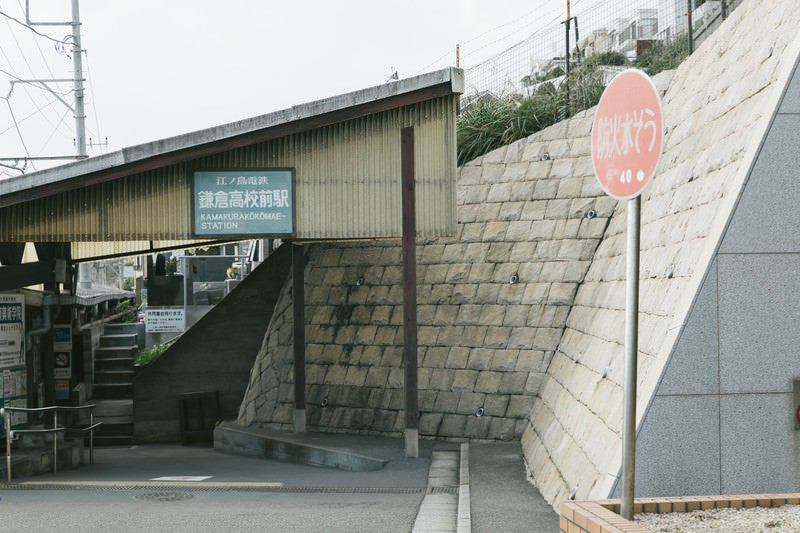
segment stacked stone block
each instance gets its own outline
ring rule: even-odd
[[[591,116],[584,114],[484,156],[460,169],[458,189],[458,234],[450,239],[417,240],[417,294],[420,430],[422,436],[453,439],[519,439],[562,335],[573,300],[601,240],[616,202],[603,195],[595,180],[588,151]],[[401,250],[397,241],[307,244],[306,299],[307,420],[309,429],[401,435],[404,425],[402,289]],[[287,291],[260,353],[240,412],[239,423],[290,427],[292,410],[291,294]]]

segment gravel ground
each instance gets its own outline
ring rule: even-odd
[[[725,508],[704,510],[682,513],[651,513],[635,514],[634,520],[651,531],[657,533],[688,533],[701,532],[752,533],[758,532],[781,533],[795,533],[800,532],[800,505],[785,505],[777,508],[763,508],[759,507],[736,509]]]

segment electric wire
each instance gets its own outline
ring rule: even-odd
[[[7,71],[3,69],[0,69],[0,73],[4,74],[23,84],[29,85],[35,88],[45,90],[53,93],[63,97],[66,96],[72,92],[71,90],[62,91],[60,92],[50,89],[45,89],[42,87],[31,82],[31,80],[25,80],[16,75],[11,72]],[[8,96],[5,97],[8,98]]]
[[[30,73],[31,77],[35,77],[35,72],[28,59],[15,33],[12,29],[7,19],[5,24],[8,26],[10,34],[16,45],[19,50],[20,54]],[[33,97],[28,89],[27,84],[23,85],[23,90],[35,107],[39,106],[37,99]],[[43,114],[42,118],[47,121],[51,128],[55,126],[47,115]]]
[[[536,10],[532,10],[522,15],[483,32],[478,35],[459,44],[462,49],[473,42],[489,34],[518,22],[523,19],[536,12]],[[434,65],[453,52],[451,49],[450,51],[446,52],[433,61],[428,64],[421,69],[420,72],[424,72],[429,68]]]
[[[24,80],[18,76],[14,74],[3,69],[0,69],[0,73],[4,74],[12,78],[17,81],[24,82]],[[8,60],[7,56],[5,54],[2,49],[1,47],[0,50],[6,58]]]
[[[0,47],[0,53],[5,59],[10,68],[13,70],[13,63],[6,52],[5,48],[1,46]],[[2,72],[18,80],[22,80],[15,74],[9,73],[3,70]]]
[[[46,105],[29,112],[29,113],[20,119],[19,120],[19,124],[23,124],[25,122],[29,119],[40,113],[44,107],[48,107],[52,108],[57,102],[57,100],[50,100]],[[0,136],[6,133],[14,128],[13,124],[4,130],[0,130]],[[0,99],[9,100],[6,98],[0,97]],[[66,135],[65,138],[69,138]],[[69,111],[69,108],[66,109]]]
[[[75,135],[64,130],[66,117],[71,108],[61,99],[73,91],[58,91],[58,83],[49,83],[44,79],[35,84],[36,80],[24,80],[12,72],[0,69],[2,73],[19,82],[23,82],[23,90],[35,109],[19,121],[14,111],[14,107],[9,99],[5,97],[14,125],[2,131],[0,135],[15,129],[26,154],[29,158],[31,152],[24,140],[20,125],[29,119],[37,115],[50,126],[51,130],[37,154],[43,153],[56,134],[66,140],[72,139]],[[0,14],[4,17],[10,35],[20,52],[21,56],[31,75],[35,77],[34,69],[29,61],[9,20],[28,29],[34,34],[56,43],[56,52],[64,48],[64,40],[58,40],[40,32],[4,11],[0,7]],[[38,51],[44,66],[52,79],[56,78],[47,57],[42,49],[38,38],[31,36]],[[50,93],[57,97],[53,98],[46,98],[44,104],[30,92],[28,85]],[[13,71],[13,63],[6,52],[0,47],[3,56]],[[66,110],[59,114],[55,107],[59,104],[66,104]],[[23,4],[18,0],[20,10],[24,12]],[[10,98],[13,87],[13,82],[8,94]],[[54,121],[49,111],[54,113],[56,120]]]
[[[1,10],[0,11],[0,15],[14,22],[36,34],[53,42],[60,45],[64,44],[63,40],[59,40],[40,32],[31,26],[8,14]]]
[[[9,30],[9,33],[14,41],[26,66],[27,66],[31,76],[35,76],[34,71],[24,52],[24,51],[17,38],[16,34],[13,30],[8,20],[6,20],[6,24]]]
[[[547,31],[550,24],[557,22],[561,15],[556,15],[549,23],[542,26],[533,33],[524,39],[514,44],[502,51],[492,56],[482,60],[476,63],[473,68],[479,66],[483,65],[510,50],[528,41],[536,36],[543,31]],[[503,39],[497,39],[494,41],[486,44],[476,49],[471,52],[472,55],[498,42]]]
[[[542,10],[534,9],[481,33],[470,39],[459,43],[462,63],[475,55],[479,52],[507,39],[517,33],[534,24],[534,22],[525,22],[530,16]],[[514,24],[521,25],[519,28],[509,31],[504,35],[472,49],[469,45],[487,36]],[[534,36],[542,30],[552,25],[565,15],[559,12],[546,22],[537,24],[537,28],[525,38],[511,47],[515,46]],[[437,63],[454,52],[451,50],[444,53],[423,67],[419,72],[424,72]],[[582,4],[583,0],[575,0],[572,4],[571,9],[575,9]],[[477,63],[480,64],[489,60],[487,59]]]
[[[56,76],[54,75],[49,63],[43,52],[38,39],[33,39],[34,43],[35,43],[40,55],[49,74],[50,74],[50,78],[56,78]],[[22,10],[22,4],[21,0],[19,0],[18,3]]]
[[[26,161],[22,168],[15,166],[11,165],[0,162],[0,167],[2,167],[13,170],[17,171],[24,174],[25,170],[27,166],[27,161]],[[9,174],[8,173],[4,171],[0,171],[0,176],[5,175]]]
[[[4,99],[8,107],[10,115],[14,124],[27,158],[31,157],[28,149],[20,129],[12,108],[8,99]],[[35,171],[35,167],[31,161],[31,166]]]
[[[53,109],[53,106],[59,101],[56,99],[51,99],[43,105],[33,102],[35,109],[19,121],[20,124],[25,122],[30,118],[40,113],[47,108]],[[0,69],[0,73],[4,74],[22,83],[44,91],[50,91],[61,96],[66,96],[71,91],[67,91],[59,93],[24,80],[13,74],[3,69]],[[10,91],[8,96],[4,97],[0,96],[0,99],[6,100],[10,107]],[[0,135],[4,134],[14,128],[10,126],[4,130],[0,130]],[[62,138],[69,139],[71,135],[60,131]],[[59,125],[55,126],[60,129]],[[68,112],[71,108],[67,108]]]
[[[98,114],[96,109],[94,96],[90,100],[92,108],[98,141],[101,153],[106,153],[105,147],[107,145],[101,141],[102,137],[99,123]],[[87,77],[89,84],[90,92],[93,96],[95,94],[92,81],[91,71],[88,52],[85,49],[83,52],[86,59],[86,65]]]
[[[42,147],[36,155],[41,155],[47,147],[49,143],[52,139],[55,134],[61,130],[57,129],[54,129],[47,138],[42,142]],[[65,109],[61,116],[58,126],[60,127],[64,122],[68,114],[69,109]]]

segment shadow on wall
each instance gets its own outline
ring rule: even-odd
[[[139,443],[162,442],[176,442],[181,439],[180,417],[178,395],[190,393],[218,393],[219,418],[234,418],[237,414],[255,358],[263,339],[280,291],[290,271],[291,263],[291,250],[287,244],[277,250],[239,284],[235,289],[185,333],[156,361],[141,370],[134,380],[134,440]]]

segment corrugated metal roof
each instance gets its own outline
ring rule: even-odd
[[[440,236],[454,233],[456,225],[455,200],[455,118],[458,94],[463,91],[463,72],[455,68],[445,70],[186,135],[133,147],[111,154],[0,181],[0,241],[79,242],[95,244],[73,246],[73,259],[113,255],[156,241],[193,241],[191,175],[196,170],[289,167],[295,168],[296,240],[400,237],[400,128],[415,127],[415,172],[417,183],[417,225],[420,236]]]

